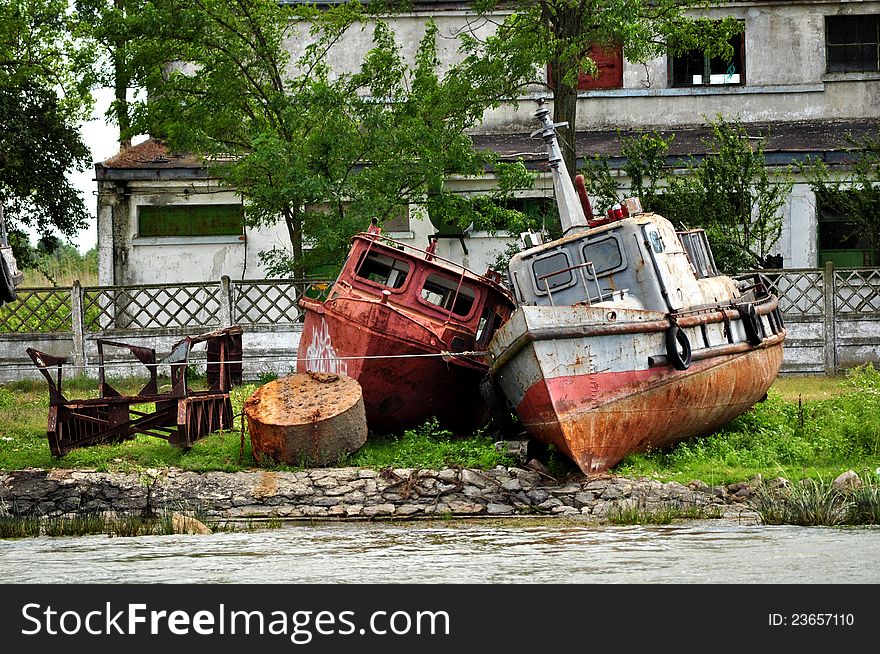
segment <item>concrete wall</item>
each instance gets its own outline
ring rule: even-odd
[[[702,14],[711,17],[732,16],[744,22],[746,85],[699,88],[670,88],[665,55],[643,63],[624,61],[623,89],[585,91],[580,94],[577,129],[582,130],[694,125],[720,114],[747,122],[835,119],[880,116],[880,73],[825,73],[825,15],[880,13],[880,1],[820,1],[800,2],[740,2],[712,8]],[[429,13],[403,14],[392,21],[404,60],[412,62],[427,20],[432,17],[438,27],[437,49],[442,69],[461,60],[455,35],[469,31],[482,38],[494,31],[494,25],[467,11],[452,10]],[[477,131],[495,133],[531,131],[531,112],[520,110],[520,105],[548,92],[544,86],[533,86],[520,96],[487,113]],[[354,72],[372,45],[372,25],[352,29],[331,54],[331,66],[338,72]],[[303,36],[302,28],[286,42],[295,59],[312,39]]]

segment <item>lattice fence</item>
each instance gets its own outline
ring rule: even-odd
[[[298,303],[303,296],[322,298],[332,283],[326,280],[306,280],[286,279],[288,280],[238,281],[232,282],[232,319],[236,324],[249,325],[281,325],[301,323],[304,317]]]
[[[48,333],[69,332],[73,330],[72,290],[68,288],[20,288],[17,292],[17,300],[0,306],[0,333]]]
[[[781,271],[762,271],[762,276],[769,281],[772,291],[779,299],[781,310],[786,318],[812,316],[822,316],[825,312],[825,289],[824,274],[822,270],[808,269],[793,269]]]
[[[0,308],[0,361],[11,361],[21,356],[22,342],[38,340],[51,334],[72,338],[75,356],[84,357],[90,341],[104,334],[121,339],[135,335],[145,337],[195,334],[233,324],[264,332],[298,332],[303,316],[298,304],[303,296],[324,298],[332,283],[327,280],[307,280],[301,279],[233,281],[226,277],[218,282],[128,286],[19,289],[17,300]],[[860,361],[880,361],[880,269],[868,268],[834,270],[830,265],[824,269],[801,269],[760,271],[780,300],[780,307],[789,326],[783,371],[832,372]]]
[[[835,270],[834,284],[835,288],[835,311],[838,315],[845,314],[856,316],[871,316],[880,313],[880,270],[875,269]]]
[[[196,284],[121,286],[83,289],[84,329],[88,332],[99,332],[125,330],[169,329],[195,327],[213,328],[221,325],[221,311],[224,300],[219,283],[200,283]]]

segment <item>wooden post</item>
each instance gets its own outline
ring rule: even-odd
[[[835,276],[833,262],[827,261],[823,273],[825,338],[824,343],[824,370],[826,375],[833,375],[837,372],[836,359],[837,340],[836,336],[835,285]]]
[[[73,338],[72,357],[74,366],[86,366],[84,327],[83,296],[83,291],[79,279],[73,281],[73,286],[71,290],[71,318]],[[83,369],[82,374],[88,374]]]

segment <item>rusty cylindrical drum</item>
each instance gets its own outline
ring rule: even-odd
[[[244,403],[244,412],[247,420],[254,456],[258,461],[268,459],[297,466],[323,465],[335,462],[342,456],[355,451],[365,443],[368,434],[362,390],[357,381],[343,374],[305,372],[298,373],[272,381],[257,389]]]

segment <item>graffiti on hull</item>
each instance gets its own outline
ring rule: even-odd
[[[308,370],[316,372],[347,374],[348,370],[347,362],[338,357],[333,346],[326,321],[322,317],[320,327],[315,326],[312,331],[310,342],[306,350],[306,365]]]

